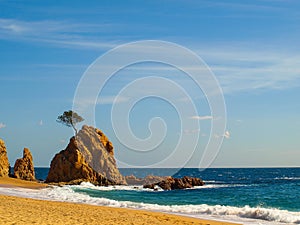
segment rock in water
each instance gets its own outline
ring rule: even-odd
[[[182,178],[178,178],[168,177],[165,179],[157,183],[144,185],[144,188],[149,188],[154,189],[155,185],[159,186],[160,187],[165,190],[169,190],[182,189],[191,188],[195,186],[203,186],[205,183],[200,178],[196,178],[186,176]]]
[[[9,175],[9,163],[7,155],[6,147],[4,141],[0,139],[0,177],[5,177]]]
[[[48,183],[55,182],[53,183],[65,182],[74,184],[83,181],[87,181],[97,185],[122,184],[126,184],[125,178],[120,173],[116,165],[113,149],[113,145],[103,133],[103,132],[95,128],[88,126],[83,126],[76,137],[72,137],[66,149],[55,155],[51,163],[50,170],[46,182]]]
[[[28,148],[24,148],[23,153],[23,158],[17,159],[14,166],[14,176],[19,179],[32,181],[36,180],[35,177],[34,167],[33,162],[33,158],[29,149]]]
[[[168,177],[161,176],[147,175],[146,177],[142,178],[138,178],[133,175],[130,175],[125,177],[126,180],[128,185],[149,185],[157,183],[167,178]]]

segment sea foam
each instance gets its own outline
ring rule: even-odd
[[[241,221],[245,224],[300,224],[300,212],[293,212],[285,210],[273,209],[258,207],[251,207],[249,206],[239,207],[216,205],[213,206],[205,204],[195,205],[167,205],[143,203],[128,201],[120,201],[104,198],[92,197],[86,194],[78,193],[73,190],[75,188],[83,188],[103,190],[121,189],[124,190],[138,190],[131,186],[127,187],[125,186],[97,187],[89,183],[84,183],[81,185],[75,186],[51,187],[39,190],[35,190],[18,188],[0,188],[0,193],[16,196],[47,200],[80,203],[95,205],[107,206],[125,208],[139,209],[164,212],[203,218],[207,217],[211,217],[215,219],[237,221]]]

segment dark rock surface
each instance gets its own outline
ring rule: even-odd
[[[182,189],[191,188],[195,186],[203,186],[205,183],[199,178],[195,178],[186,176],[182,178],[178,178],[168,177],[159,182],[150,184],[146,184],[142,187],[147,188],[149,188],[154,189],[156,185],[163,189],[164,190],[169,190]]]

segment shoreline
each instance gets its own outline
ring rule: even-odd
[[[165,213],[140,210],[124,208],[119,208],[84,204],[33,199],[27,198],[4,195],[0,194],[0,213],[1,221],[5,224],[29,224],[33,223],[42,224],[101,224],[119,224],[123,225],[132,224],[138,225],[147,224],[175,224],[179,225],[184,224],[213,225],[239,225],[236,223],[232,223],[220,221],[199,219],[197,218]]]
[[[170,214],[161,212],[124,208],[111,207],[86,204],[54,201],[44,200],[6,195],[0,193],[0,210],[1,220],[6,224],[10,224],[14,223],[21,224],[29,224],[31,223],[46,224],[122,224],[120,225],[135,224],[139,225],[146,224],[187,224],[210,225],[238,225],[238,223],[234,223],[214,220],[210,220],[174,214]],[[13,178],[0,178],[0,187],[5,188],[16,188],[39,189],[49,187],[47,184],[29,181],[25,181]]]
[[[14,188],[15,187],[23,188],[34,189],[39,189],[49,187],[49,185],[47,184],[36,181],[27,181],[15,178],[7,177],[0,177],[0,187]]]

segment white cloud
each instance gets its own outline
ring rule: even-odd
[[[0,129],[5,128],[7,126],[5,124],[1,122],[0,125]]]
[[[194,116],[190,117],[191,119],[200,120],[210,120],[214,118],[211,116],[207,116],[209,115],[205,116]]]
[[[107,29],[118,25],[109,24],[73,23],[66,21],[42,20],[44,21],[26,21],[14,19],[8,19],[0,18],[0,39],[6,39],[11,40],[15,39],[23,41],[40,42],[50,43],[64,47],[94,48],[92,49],[99,48],[97,49],[110,48],[115,47],[117,44],[109,41],[99,40],[99,36],[104,34],[109,29]],[[89,39],[85,34],[89,33]]]
[[[215,74],[225,94],[245,91],[279,89],[286,89],[300,86],[300,55],[296,48],[291,48],[290,51],[284,51],[276,44],[269,43],[269,45],[257,43],[225,43],[227,42],[216,45],[208,43],[203,47],[194,45],[189,48],[196,52],[205,61]],[[125,42],[113,42],[109,41],[113,31],[120,28],[119,24],[74,23],[67,21],[44,20],[42,21],[25,21],[21,20],[0,18],[0,39],[14,40],[36,42],[43,42],[47,44],[53,44],[61,47],[76,48],[101,49],[109,49]],[[145,68],[145,70],[171,71],[175,68],[160,66]],[[98,40],[100,35],[104,35],[105,39]],[[156,51],[158,50],[150,48],[145,50],[149,51]]]
[[[228,94],[235,94],[241,92],[254,92],[269,90],[281,90],[300,87],[300,54],[296,51],[283,51],[279,48],[275,48],[271,45],[264,50],[258,42],[254,49],[250,44],[244,43],[244,47],[238,43],[225,43],[217,48],[209,45],[203,48],[195,47],[189,47],[193,50],[205,61],[215,75],[222,89],[223,93]],[[181,75],[174,76],[176,69],[170,67],[158,65],[146,65],[139,67],[134,67],[129,72],[132,74],[143,74],[151,73],[160,73],[164,76],[176,82],[188,92],[192,97],[197,96],[194,85],[191,89],[185,88],[191,83],[188,83],[190,78]],[[163,84],[152,85],[153,89],[158,88],[161,90],[171,91]],[[190,99],[176,96],[178,101],[190,101]],[[191,66],[188,70],[198,69]],[[145,91],[143,88],[141,91]]]
[[[1,28],[3,29],[7,29],[5,30],[17,33],[20,33],[26,30],[26,29],[18,25],[12,24],[7,24],[9,25],[2,24]]]
[[[43,124],[43,120],[40,120],[38,124],[38,125],[42,126]]]
[[[206,47],[198,51],[199,56],[201,56],[212,70],[219,82],[225,94],[246,91],[261,90],[286,89],[300,86],[300,67],[299,63],[300,59],[300,54],[292,50],[288,53],[284,53],[277,48],[274,50],[270,46],[268,50],[263,50],[258,43],[256,48],[250,48],[233,47],[229,48],[220,46],[218,50],[212,47]],[[223,46],[227,46],[225,42]]]
[[[231,135],[229,131],[225,131],[225,132],[223,136],[227,139],[229,139]]]

